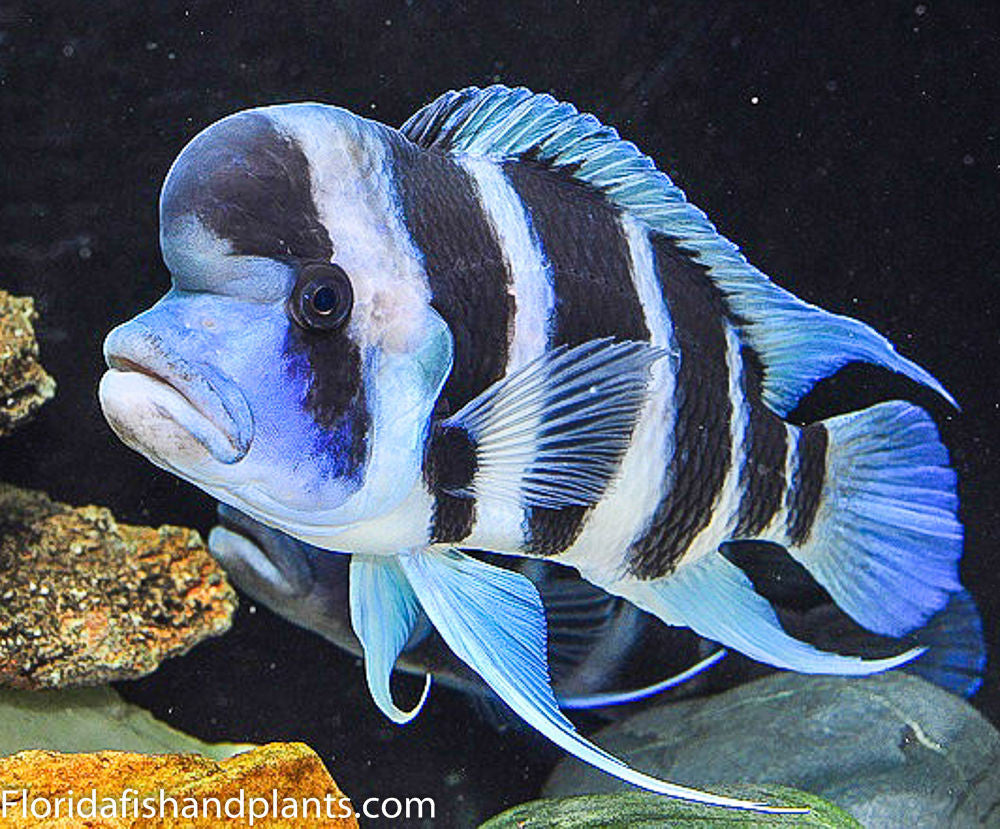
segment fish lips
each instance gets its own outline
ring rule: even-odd
[[[127,444],[146,454],[152,453],[170,464],[178,459],[172,455],[192,454],[182,435],[191,439],[219,463],[230,465],[241,461],[249,451],[254,435],[254,420],[247,400],[237,385],[207,365],[187,360],[165,346],[162,337],[143,323],[134,320],[113,330],[105,340],[104,353],[109,370],[101,380],[99,395],[104,414],[112,427]]]

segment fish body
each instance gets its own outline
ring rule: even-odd
[[[862,626],[895,637],[920,626],[960,589],[956,568],[962,545],[953,470],[930,417],[915,406],[895,400],[800,428],[786,417],[813,384],[854,360],[902,373],[953,402],[939,382],[862,323],[805,304],[752,267],[650,160],[609,128],[546,95],[495,87],[447,93],[395,130],[334,107],[297,103],[237,113],[206,129],[183,150],[167,176],[161,196],[161,246],[173,287],[158,304],[108,335],[101,399],[107,419],[126,443],[253,519],[323,550],[350,554],[348,603],[374,700],[396,722],[412,717],[393,703],[387,679],[420,620],[427,617],[452,651],[531,725],[583,759],[649,790],[731,806],[747,804],[669,784],[635,772],[580,737],[559,711],[546,670],[544,607],[533,584],[521,574],[461,552],[479,550],[572,566],[588,581],[673,625],[682,625],[768,664],[809,672],[863,674],[903,664],[919,651],[868,661],[820,651],[786,634],[770,604],[723,551],[734,540],[780,545]]]
[[[621,598],[611,596],[575,575],[573,570],[538,558],[506,558],[505,563],[527,576],[536,586],[546,614],[548,662],[551,682],[561,707],[600,709],[599,716],[612,719],[635,711],[634,704],[671,691],[673,696],[720,689],[759,676],[767,668],[749,660],[730,660],[723,674],[710,678],[706,672],[726,654],[712,643],[679,628],[668,627]],[[208,547],[238,589],[294,624],[314,632],[355,657],[364,657],[364,651],[352,628],[349,607],[349,556],[333,555],[266,526],[226,506],[219,505],[219,522],[208,535]],[[750,544],[726,549],[727,556],[748,570],[753,583],[774,605],[785,628],[814,645],[876,657],[899,652],[901,640],[876,636],[866,631],[830,603],[828,595],[779,547]],[[949,605],[904,639],[906,647],[925,647],[927,652],[903,668],[962,696],[971,696],[980,688],[986,659],[982,625],[974,600],[965,590],[952,595]],[[423,613],[395,664],[395,670],[419,676],[433,674],[436,683],[446,685],[485,703],[484,712],[501,714],[500,725],[512,724],[493,703],[495,697],[474,671],[454,656]]]
[[[610,705],[637,701],[680,685],[718,662],[723,652],[686,631],[664,626],[623,599],[611,596],[577,576],[573,570],[537,559],[517,558],[507,562],[534,582],[546,611],[548,663],[552,685],[563,707],[602,708],[604,716],[611,716]],[[335,555],[265,526],[226,506],[219,505],[219,524],[208,534],[209,549],[241,591],[293,623],[310,630],[354,656],[363,657],[364,651],[352,628],[349,609],[349,555]],[[476,698],[492,698],[490,690],[468,666],[455,657],[422,613],[395,665],[395,670],[421,676],[431,673],[438,684],[444,684]],[[664,655],[652,665],[647,656],[650,652]]]

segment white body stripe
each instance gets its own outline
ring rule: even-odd
[[[732,408],[730,419],[730,462],[722,486],[713,505],[711,521],[693,539],[678,561],[678,566],[683,566],[717,550],[721,543],[730,539],[738,521],[739,508],[743,493],[740,486],[741,470],[744,461],[746,432],[749,421],[749,405],[743,390],[741,346],[737,333],[731,325],[726,324],[726,363],[728,375],[728,396]]]
[[[515,312],[513,336],[509,346],[507,374],[543,354],[548,346],[555,300],[552,274],[541,248],[533,236],[524,206],[498,165],[488,160],[463,157],[458,160],[476,183],[479,199],[504,253],[511,278],[508,290],[514,300]]]
[[[416,249],[406,229],[395,195],[388,155],[381,129],[338,108],[318,105],[314,107],[268,108],[267,115],[278,128],[296,139],[309,162],[313,201],[334,245],[334,261],[348,273],[355,295],[348,332],[362,350],[371,345],[389,351],[406,351],[423,332],[424,315],[431,298],[421,252]]]
[[[798,450],[797,445],[800,428],[790,424],[785,424],[786,434],[786,450],[784,470],[784,490],[782,494],[780,506],[767,526],[758,536],[761,539],[781,544],[787,543],[787,522],[790,509],[791,484],[794,473],[798,465]]]
[[[544,354],[548,346],[555,300],[552,274],[539,245],[533,236],[524,206],[498,165],[488,160],[465,157],[458,160],[475,182],[479,200],[503,250],[510,277],[508,290],[513,299],[513,334],[510,342],[505,375]],[[475,524],[469,536],[462,545],[487,549],[517,551],[522,541],[523,507],[507,498],[491,496],[483,476],[477,474],[472,485],[477,494]]]
[[[674,356],[662,359],[652,369],[651,393],[635,427],[630,446],[623,458],[620,472],[601,500],[588,515],[578,537],[572,546],[553,560],[575,566],[589,581],[612,587],[625,576],[625,551],[649,524],[667,485],[666,476],[674,449],[675,391],[678,362],[671,318],[661,290],[647,228],[644,224],[628,216],[620,220],[629,245],[632,279],[643,310],[645,322],[652,344],[674,351]]]

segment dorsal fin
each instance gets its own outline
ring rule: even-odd
[[[526,157],[600,190],[613,204],[645,222],[652,231],[668,237],[708,270],[708,275],[721,292],[744,345],[757,352],[764,368],[763,400],[776,412],[784,417],[816,382],[850,362],[859,361],[881,366],[928,386],[957,407],[953,398],[933,376],[913,362],[899,355],[885,338],[860,321],[826,312],[801,300],[778,286],[746,261],[736,246],[718,233],[706,216],[686,199],[682,191],[631,143],[620,139],[616,130],[550,96],[498,85],[447,92],[414,114],[401,128],[403,134],[422,148],[508,160]]]

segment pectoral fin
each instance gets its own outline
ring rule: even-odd
[[[494,384],[441,424],[441,428],[463,431],[475,450],[475,482],[448,489],[451,495],[497,498],[532,507],[555,508],[596,503],[616,472],[646,398],[652,364],[670,353],[646,342],[616,341],[607,338],[588,341],[572,348],[558,347]]]
[[[769,812],[788,811],[758,803],[719,796],[659,780],[635,770],[582,737],[560,711],[550,684],[546,661],[546,630],[544,612],[537,590],[527,578],[515,572],[483,563],[454,551],[445,553],[423,552],[399,557],[399,562],[423,608],[449,646],[467,664],[523,719],[572,755],[624,781],[655,792],[695,802]]]
[[[405,724],[418,715],[428,695],[431,678],[428,673],[420,700],[411,710],[405,711],[396,706],[393,700],[390,687],[391,674],[397,658],[405,646],[414,628],[420,609],[417,599],[395,557],[353,555],[350,568],[350,605],[352,626],[363,647],[367,683],[373,699],[386,716],[398,724]]]

